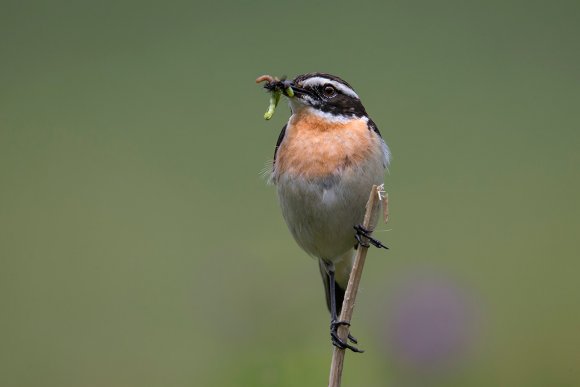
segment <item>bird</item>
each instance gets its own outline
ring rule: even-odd
[[[325,291],[326,301],[331,317],[330,331],[331,341],[334,346],[356,352],[364,352],[347,341],[357,344],[357,340],[350,334],[347,340],[340,339],[337,332],[339,326],[351,324],[338,319],[355,256],[355,251],[363,242],[362,236],[376,247],[388,248],[379,241],[370,237],[370,231],[362,227],[366,203],[372,186],[383,184],[385,171],[389,165],[391,153],[377,126],[367,113],[358,95],[350,84],[337,76],[326,73],[314,72],[300,75],[291,80],[277,80],[270,77],[264,87],[270,91],[279,90],[288,99],[291,115],[279,134],[275,148],[270,180],[276,187],[282,215],[292,236],[302,250],[317,260]]]

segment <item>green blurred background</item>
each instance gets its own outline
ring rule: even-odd
[[[347,356],[343,386],[580,386],[580,288],[579,273],[580,193],[579,2],[518,1],[366,2],[208,2],[78,1],[24,2],[3,0],[0,9],[0,386],[321,386],[326,384],[331,351],[327,315],[317,265],[296,247],[280,215],[275,192],[259,175],[289,114],[283,105],[269,123],[262,119],[268,97],[253,79],[264,73],[293,76],[310,71],[331,72],[352,83],[394,153],[386,185],[391,200],[391,223],[380,225],[376,235],[392,248],[387,253],[370,252],[352,327],[366,353]]]

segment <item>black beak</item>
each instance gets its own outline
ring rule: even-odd
[[[278,81],[270,82],[264,84],[264,88],[271,92],[275,92],[276,91],[280,92],[285,96],[289,98],[293,98],[295,97],[300,98],[305,95],[315,98],[315,96],[313,92],[309,90],[298,87],[293,81],[287,80],[276,80]]]
[[[291,87],[295,97],[300,98],[304,96],[309,96],[314,99],[315,99],[315,96],[313,92],[309,90],[295,86],[296,85],[291,86]]]
[[[281,92],[285,97],[291,98],[295,96],[294,90],[295,92],[296,88],[293,81],[287,80],[277,80],[272,82],[268,82],[264,84],[264,88],[271,92]]]

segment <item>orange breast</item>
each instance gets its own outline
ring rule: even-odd
[[[379,140],[375,134],[368,128],[366,119],[357,118],[344,122],[330,121],[316,115],[303,112],[292,116],[289,122],[284,139],[279,148],[277,154],[275,169],[275,175],[287,173],[298,175],[308,178],[314,178],[326,176],[351,166],[355,166],[370,157],[373,152],[380,148]]]

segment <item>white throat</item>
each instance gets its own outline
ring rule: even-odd
[[[309,105],[307,105],[294,98],[289,98],[289,105],[292,111],[292,115],[301,114],[310,114],[321,118],[329,122],[338,123],[345,123],[351,121],[355,118],[351,115],[337,115],[319,110]],[[368,121],[368,117],[359,117],[367,121]]]

